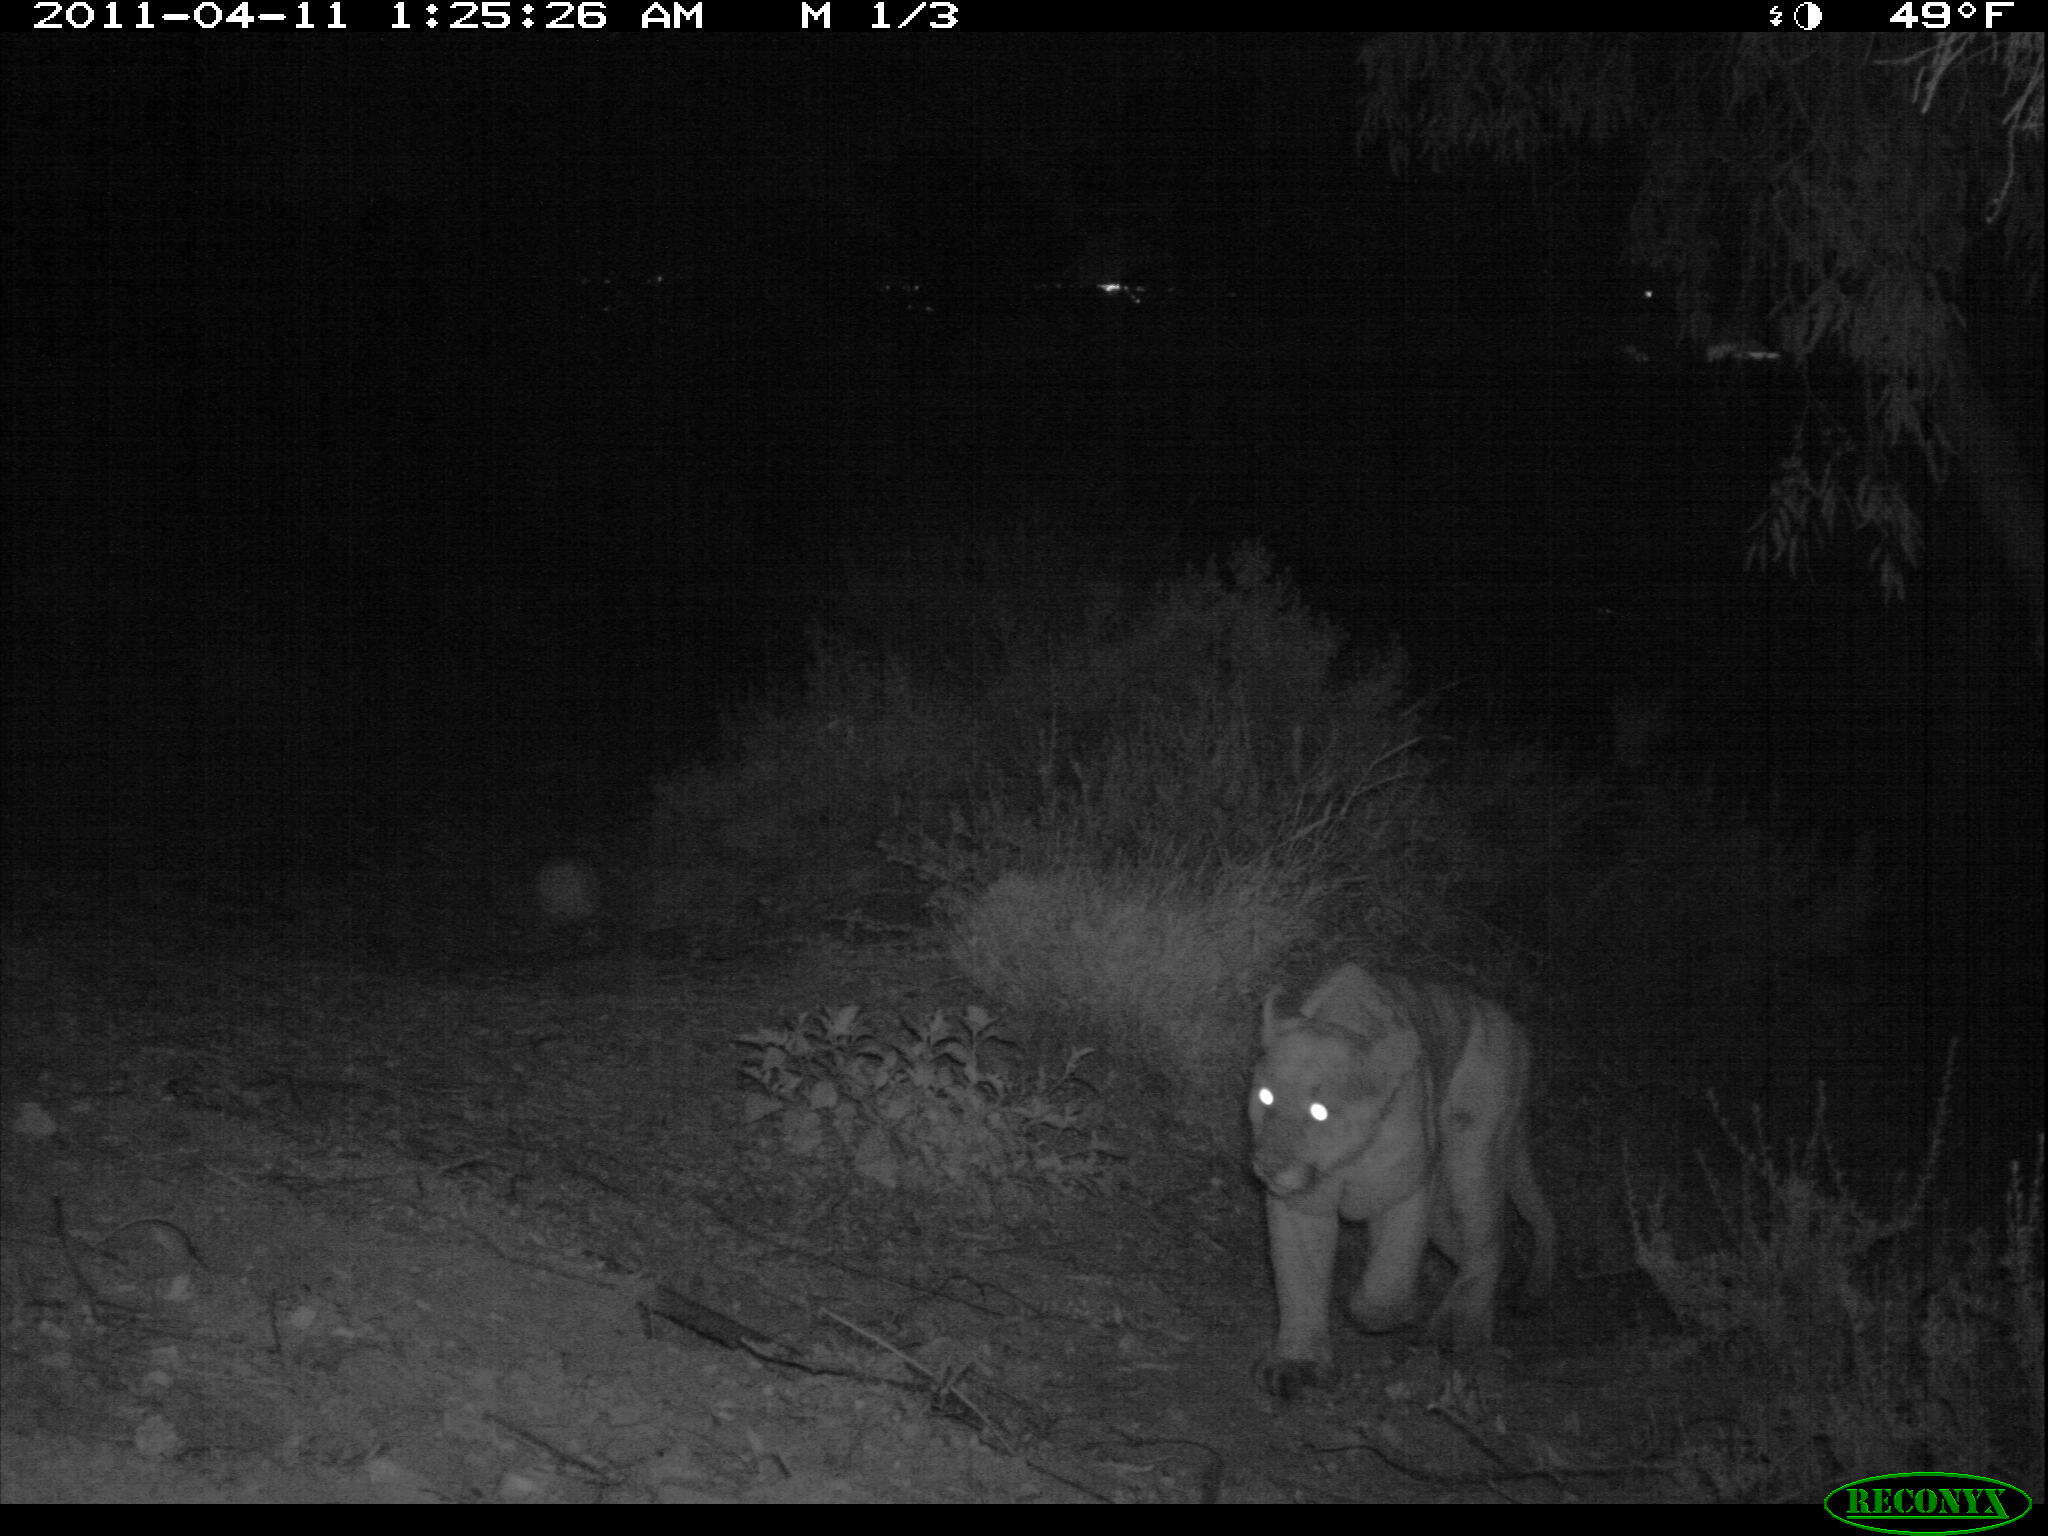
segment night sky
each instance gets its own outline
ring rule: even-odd
[[[1357,39],[1342,35],[799,34],[636,37],[285,36],[7,40],[7,554],[20,729],[59,736],[89,677],[100,723],[177,717],[143,698],[166,672],[250,680],[204,706],[250,720],[291,708],[339,732],[560,735],[543,667],[684,679],[675,704],[581,686],[570,739],[616,755],[701,748],[717,707],[795,669],[817,624],[882,645],[943,646],[945,614],[919,611],[920,581],[965,571],[1024,588],[1167,578],[1256,537],[1363,644],[1399,635],[1422,687],[1505,707],[1511,729],[1592,750],[1620,689],[1677,689],[1688,750],[1718,752],[1732,782],[1785,791],[1802,821],[1868,813],[1939,889],[1981,890],[1998,829],[2038,815],[2038,756],[2020,773],[2000,743],[2038,741],[2038,673],[1952,486],[1929,499],[1930,559],[1907,604],[1886,606],[1851,540],[1801,574],[1743,572],[1742,553],[1795,404],[1769,368],[1702,368],[1622,238],[1641,168],[1628,144],[1579,156],[1565,175],[1485,168],[1393,180],[1379,151],[1356,149]],[[2034,350],[1988,360],[2021,378],[2019,419],[2040,389]],[[1992,344],[2023,330],[1993,306],[1972,316]],[[354,689],[347,722],[311,695]],[[1967,804],[1974,853],[1946,841]]]
[[[737,615],[797,634],[836,571],[1033,522],[1073,568],[1151,579],[1258,535],[1310,578],[1398,587],[1416,624],[1500,601],[1500,580],[1549,627],[1644,604],[1599,596],[1673,559],[1640,496],[1641,467],[1604,479],[1570,434],[1609,432],[1558,379],[1668,325],[1618,258],[1622,186],[1581,185],[1578,205],[1531,209],[1525,191],[1392,182],[1352,150],[1352,42],[1342,37],[749,36],[663,49],[612,36],[471,55],[382,35],[310,51],[281,38],[15,58],[9,74],[11,389],[24,508],[11,533],[24,632],[82,643],[203,644],[215,625],[258,648],[671,645],[687,608],[702,657]],[[1718,573],[1739,555],[1740,510],[1677,528],[1687,564]]]

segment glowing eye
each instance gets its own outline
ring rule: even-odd
[[[1274,1102],[1274,1097],[1270,1089],[1261,1086],[1256,1090],[1255,1097],[1261,1106],[1270,1108]]]
[[[1319,1102],[1313,1102],[1309,1107],[1309,1114],[1311,1118],[1319,1122],[1326,1120],[1329,1116],[1329,1112],[1326,1106]]]

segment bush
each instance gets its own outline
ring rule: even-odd
[[[1306,608],[1256,545],[1236,554],[1227,580],[1213,569],[1162,588],[1146,605],[1099,604],[1076,635],[1020,656],[989,696],[988,769],[942,834],[899,840],[894,851],[938,885],[951,919],[953,956],[966,974],[1023,1015],[1140,1061],[1198,1097],[1236,1097],[1252,1044],[1246,1003],[1331,926],[1342,928],[1348,953],[1429,947],[1453,928],[1431,858],[1451,841],[1405,701],[1405,658],[1390,650],[1339,676],[1340,634]]]
[[[1740,1166],[1733,1188],[1708,1178],[1728,1241],[1720,1248],[1681,1256],[1663,1220],[1662,1199],[1629,1203],[1637,1259],[1691,1335],[1683,1353],[1705,1353],[1770,1383],[1753,1398],[1747,1434],[1688,1448],[1707,1491],[1720,1498],[1811,1497],[1810,1489],[1884,1471],[1925,1467],[1966,1467],[2038,1486],[2042,1429],[2041,1153],[2029,1186],[2013,1166],[2003,1247],[1976,1233],[1957,1251],[1922,1238],[1927,1195],[1940,1148],[1949,1095],[1947,1083],[1916,1194],[1886,1218],[1869,1214],[1847,1193],[1824,1131],[1824,1096],[1805,1148],[1774,1159],[1758,1123],[1748,1143],[1722,1122]]]
[[[956,599],[948,610],[978,649],[972,668],[855,653],[820,640],[801,700],[754,713],[737,727],[732,758],[662,784],[640,848],[648,921],[701,936],[766,901],[836,912],[883,884],[873,849],[916,872],[949,926],[952,953],[966,975],[1001,1003],[1035,1044],[1073,1039],[1127,1056],[1181,1089],[1235,1099],[1251,1048],[1249,1001],[1291,964],[1317,962],[1331,931],[1348,957],[1439,956],[1468,940],[1450,893],[1486,873],[1420,748],[1398,648],[1340,665],[1342,634],[1306,606],[1257,545],[1244,546],[1229,564],[1167,584],[1143,599],[1114,586],[1092,589],[1063,629],[980,622]]]
[[[1099,1133],[1097,1108],[1077,1070],[1087,1052],[1071,1052],[1059,1073],[1039,1072],[1029,1087],[1020,1086],[1021,1054],[988,1013],[974,1006],[957,1019],[940,1010],[921,1023],[867,1014],[852,1005],[821,1011],[741,1037],[748,1123],[774,1123],[784,1150],[793,1157],[834,1164],[882,1188],[967,1196],[981,1210],[1111,1189],[1118,1155]]]

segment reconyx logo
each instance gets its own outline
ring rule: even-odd
[[[2021,1518],[2033,1505],[2026,1492],[1999,1480],[1965,1474],[1915,1472],[1868,1477],[1837,1487],[1823,1500],[1825,1509],[1845,1524],[1876,1532],[1940,1533],[1950,1536],[1993,1529]]]

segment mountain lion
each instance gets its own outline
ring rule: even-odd
[[[1505,1256],[1510,1201],[1534,1230],[1535,1250],[1526,1290],[1537,1295],[1549,1284],[1555,1261],[1555,1225],[1533,1175],[1526,1133],[1531,1054],[1525,1034],[1499,1005],[1455,988],[1372,975],[1349,963],[1327,976],[1289,1016],[1275,1015],[1277,989],[1264,1000],[1262,1046],[1249,1106],[1254,1135],[1252,1167],[1265,1189],[1270,1252],[1279,1302],[1278,1336],[1257,1374],[1263,1388],[1282,1396],[1336,1379],[1329,1327],[1330,1290],[1340,1217],[1369,1224],[1370,1258],[1348,1305],[1351,1316],[1368,1331],[1388,1331],[1413,1321],[1423,1249],[1431,1242],[1456,1265],[1456,1276],[1431,1325],[1460,1354],[1483,1350],[1491,1344],[1495,1295]]]

